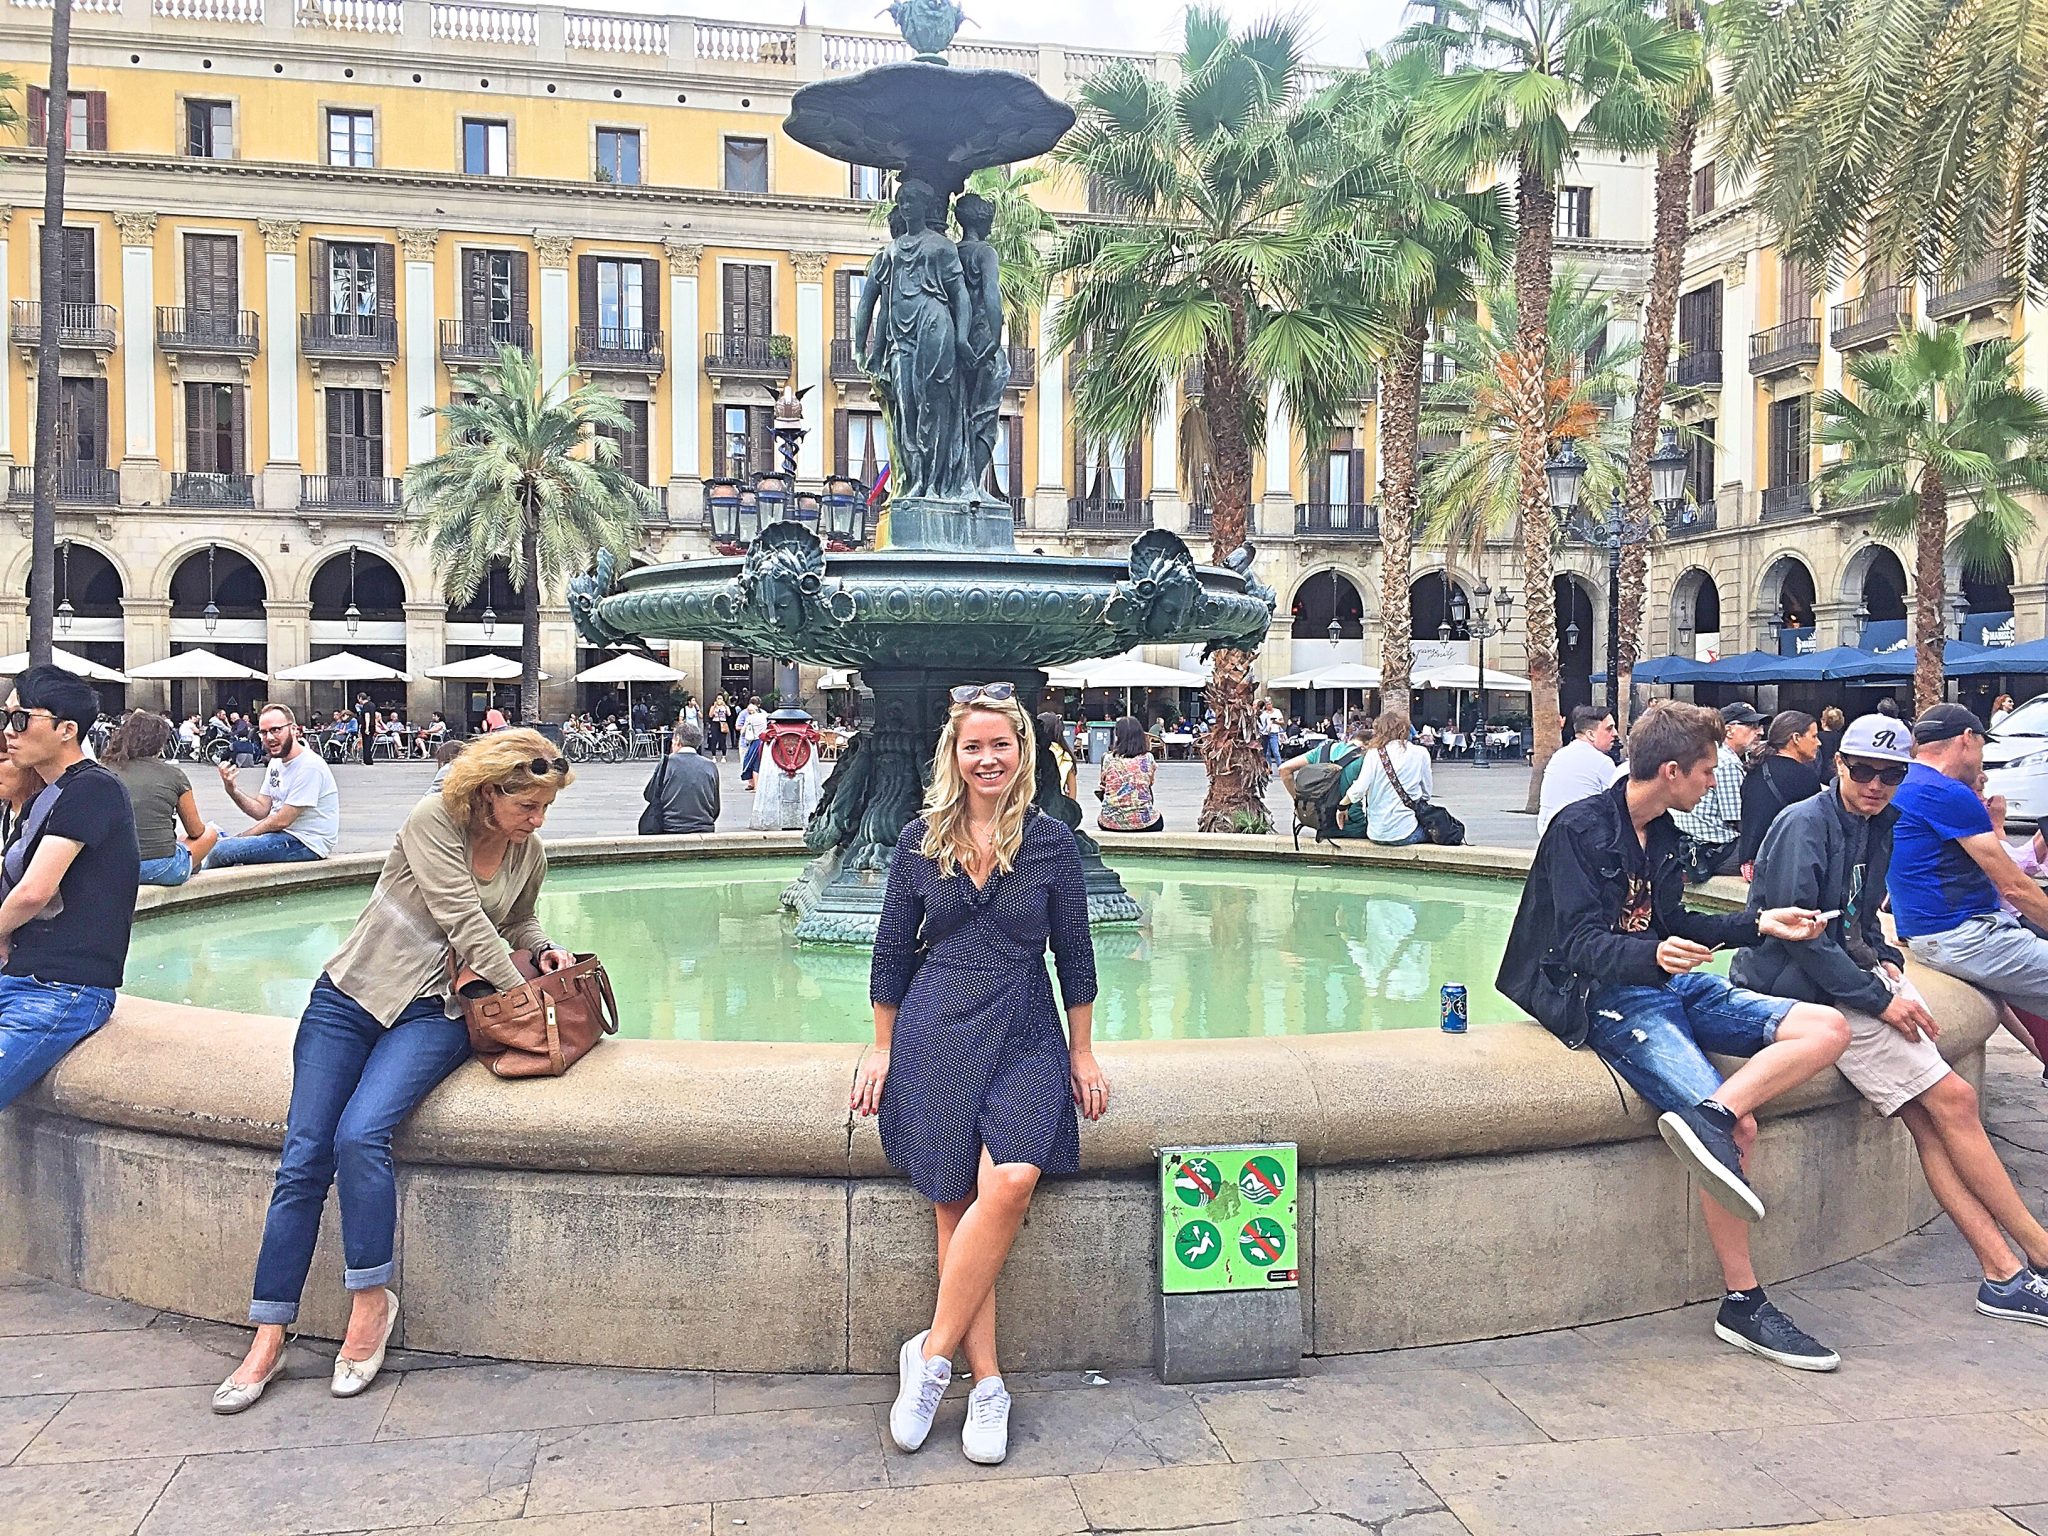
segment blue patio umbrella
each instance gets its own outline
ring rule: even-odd
[[[2015,645],[1984,647],[1950,640],[1945,648],[1944,665],[1946,673],[1953,677],[1979,677],[2001,675],[2048,674],[2048,640],[2038,640]]]
[[[1910,681],[1915,675],[1917,656],[1916,648],[1909,647],[1877,653],[1863,653],[1860,660],[1852,660],[1828,673],[1833,680],[1878,684]],[[1949,677],[1987,675],[2004,670],[2025,671],[2025,667],[2004,667],[1981,664],[1985,658],[2000,655],[2000,648],[1989,648],[1951,639],[1944,647],[1944,672]],[[2006,647],[2004,651],[2016,651],[2033,647]]]

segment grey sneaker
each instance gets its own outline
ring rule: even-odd
[[[970,1461],[983,1465],[999,1465],[1007,1455],[1007,1437],[1011,1398],[1000,1376],[990,1376],[976,1383],[968,1399],[962,1434],[963,1452]]]
[[[918,1450],[927,1437],[938,1406],[950,1382],[951,1362],[943,1359],[924,1360],[922,1352],[929,1330],[924,1330],[904,1343],[899,1353],[899,1392],[891,1408],[889,1419],[891,1437],[898,1448],[907,1453]]]

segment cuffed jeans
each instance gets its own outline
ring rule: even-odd
[[[471,1053],[464,1022],[446,1017],[440,999],[417,999],[387,1029],[323,975],[314,985],[293,1048],[293,1086],[282,1153],[257,1263],[250,1318],[256,1324],[289,1324],[296,1319],[330,1183],[338,1187],[345,1267],[344,1284],[351,1291],[387,1285],[393,1273],[397,1194],[389,1146],[399,1122]]]
[[[322,856],[286,830],[221,839],[207,859],[204,867],[208,870],[242,866],[318,861]]]
[[[112,989],[40,981],[35,978],[0,974],[0,1108],[5,1108],[37,1082],[75,1047],[105,1024],[116,1000]]]

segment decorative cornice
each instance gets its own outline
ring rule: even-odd
[[[401,227],[396,231],[405,259],[409,261],[432,261],[435,256],[440,230],[429,227]]]
[[[133,246],[147,246],[153,243],[159,216],[155,211],[115,211],[112,216],[124,245]]]
[[[536,234],[535,241],[539,264],[544,268],[565,268],[569,265],[573,236],[554,234]]]
[[[257,222],[268,252],[280,254],[296,254],[302,226],[298,220],[271,220],[259,219]]]
[[[822,283],[828,258],[827,252],[816,250],[793,251],[792,258],[797,279],[800,283]]]
[[[702,244],[667,237],[663,242],[671,276],[696,276],[704,248]]]

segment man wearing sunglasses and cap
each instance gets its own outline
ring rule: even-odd
[[[1833,785],[1778,815],[1757,854],[1750,910],[1803,905],[1831,915],[1823,933],[1798,944],[1774,938],[1736,955],[1730,977],[1741,987],[1841,1007],[1850,1022],[1851,1040],[1837,1066],[1881,1115],[1899,1117],[1913,1138],[1931,1190],[1973,1249],[1984,1271],[1976,1309],[1990,1316],[2048,1324],[2048,1234],[2022,1201],[1983,1128],[1975,1090],[1948,1067],[1935,1043],[1940,1027],[1902,969],[1903,954],[1887,941],[1879,914],[1902,814],[1892,801],[1915,773],[1936,777],[1931,768],[1913,766],[1907,725],[1895,718],[1871,714],[1849,724],[1837,753]],[[1975,728],[1962,721],[1937,719],[1932,729]],[[2025,1251],[2025,1263],[2010,1250],[2007,1235]],[[1953,799],[1936,783],[1936,800]]]

